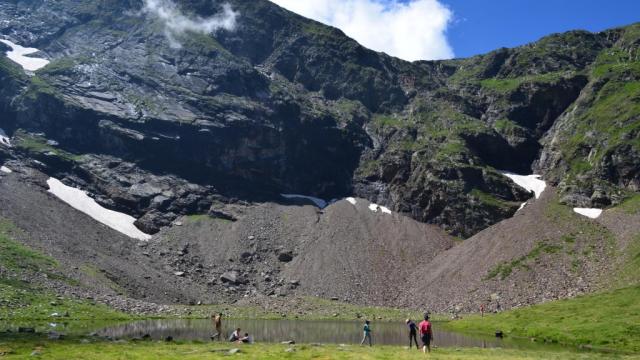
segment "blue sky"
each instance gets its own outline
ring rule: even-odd
[[[445,33],[456,57],[466,57],[487,52],[500,47],[512,47],[531,42],[551,33],[580,29],[592,31],[599,31],[640,21],[640,0],[506,0],[439,0],[453,11],[453,20]]]
[[[339,28],[366,47],[408,60],[430,60],[457,57],[466,57],[491,51],[501,47],[514,47],[534,41],[548,34],[577,29],[597,31],[640,21],[640,0],[420,0],[270,0],[275,3],[299,14]]]

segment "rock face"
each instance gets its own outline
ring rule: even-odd
[[[236,28],[207,33],[195,31],[176,32],[136,0],[111,0],[95,2],[60,0],[45,2],[23,0],[0,3],[0,32],[20,45],[38,47],[51,63],[31,76],[5,57],[0,56],[0,127],[20,140],[10,154],[0,156],[34,158],[44,164],[43,170],[91,191],[103,205],[137,215],[139,228],[153,234],[171,223],[178,215],[206,213],[233,221],[234,215],[220,210],[222,202],[274,200],[281,193],[297,193],[330,199],[354,194],[424,222],[436,223],[452,234],[467,237],[515,213],[521,203],[531,196],[495,170],[529,173],[536,169],[557,186],[564,203],[585,206],[605,206],[617,203],[640,186],[638,129],[639,25],[597,33],[573,32],[549,36],[538,42],[515,49],[503,49],[469,59],[410,63],[365,49],[339,31],[295,15],[267,1],[224,0],[238,13]],[[223,1],[185,0],[177,8],[185,17],[206,18],[222,12]]]

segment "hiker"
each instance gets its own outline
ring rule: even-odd
[[[221,340],[222,330],[222,313],[218,313],[216,314],[211,316],[212,321],[216,330],[216,333],[210,338],[213,340],[218,337],[218,340]]]
[[[241,338],[241,329],[239,328],[237,328],[231,335],[229,338],[229,342],[236,342],[240,340]]]
[[[363,345],[368,338],[369,345],[372,346],[372,339],[371,334],[370,321],[366,319],[363,330],[364,333],[363,338],[360,345]]]
[[[412,346],[412,342],[415,342],[416,347],[419,351],[419,346],[417,340],[417,327],[415,323],[411,320],[407,318],[406,323],[409,329],[409,348],[410,350]]]
[[[430,344],[433,339],[432,325],[429,321],[429,314],[425,313],[424,317],[424,321],[419,324],[419,329],[423,346],[423,352],[426,353],[431,351]]]
[[[239,342],[244,343],[253,343],[253,339],[251,337],[248,333],[245,333],[243,337],[239,340]]]
[[[484,317],[484,313],[485,307],[483,302],[480,306],[481,317]]]

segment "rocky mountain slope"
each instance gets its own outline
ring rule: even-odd
[[[206,304],[238,301],[246,297],[259,301],[268,301],[272,298],[308,295],[360,303],[393,304],[404,284],[396,280],[400,277],[408,277],[419,264],[454,246],[454,240],[436,226],[424,224],[398,214],[390,214],[371,210],[366,200],[339,201],[320,211],[314,206],[294,199],[287,204],[267,203],[229,206],[226,210],[233,213],[237,220],[215,219],[207,215],[182,217],[169,228],[164,229],[149,242],[132,239],[97,222],[81,212],[73,209],[46,191],[46,175],[37,170],[11,162],[11,174],[0,173],[0,221],[12,225],[11,237],[55,259],[61,265],[56,269],[67,282],[54,284],[57,290],[78,296],[90,296],[113,305],[131,305],[120,298],[159,303]],[[8,271],[9,277],[20,279],[20,272]],[[34,281],[30,276],[23,281]]]
[[[533,167],[559,184],[564,201],[578,205],[618,204],[628,191],[637,191],[637,137],[634,81],[637,77],[637,25],[596,34],[577,32],[550,36],[537,43],[464,60],[409,63],[364,49],[335,29],[301,18],[265,1],[237,1],[228,3],[237,14],[236,27],[211,34],[174,28],[139,1],[61,2],[20,1],[2,4],[0,33],[20,44],[37,46],[52,62],[33,76],[25,76],[18,66],[3,58],[3,129],[12,133],[18,128],[56,141],[60,149],[76,155],[91,153],[111,156],[155,173],[169,173],[201,185],[215,187],[214,193],[249,198],[291,192],[330,198],[354,194],[385,205],[419,220],[439,224],[455,235],[468,236],[512,214],[528,196],[493,169],[530,172]],[[182,1],[177,9],[186,18],[206,18],[222,11],[222,4],[208,1]],[[627,108],[624,118],[614,120],[607,106],[622,101]],[[122,202],[113,205],[144,216],[152,210]],[[587,136],[592,121],[602,128],[597,139]],[[156,230],[167,222],[149,215]],[[69,167],[82,168],[76,158],[72,157]],[[120,184],[121,192],[130,192],[130,183]],[[564,141],[569,133],[576,138]]]
[[[31,183],[44,193],[49,175],[90,193],[101,206],[136,217],[136,227],[154,236],[147,251],[128,244],[118,251],[105,249],[106,258],[98,264],[135,298],[153,295],[159,301],[211,301],[240,298],[246,294],[276,295],[294,293],[342,298],[356,302],[399,304],[397,280],[408,278],[414,265],[432,259],[439,273],[427,283],[439,287],[460,281],[459,291],[477,291],[478,281],[501,264],[546,249],[546,239],[512,238],[495,229],[511,229],[529,211],[530,234],[543,225],[555,250],[559,237],[576,232],[545,220],[544,211],[516,210],[533,196],[501,173],[540,174],[555,190],[534,204],[549,201],[555,206],[613,208],[636,195],[640,187],[640,51],[640,24],[593,34],[581,31],[550,35],[535,43],[467,59],[408,62],[368,50],[338,30],[301,17],[264,0],[183,0],[179,2],[130,0],[70,1],[15,0],[0,3],[0,39],[41,51],[31,55],[51,62],[33,73],[8,57],[12,46],[0,42],[0,129],[7,134],[0,146],[0,165],[8,165],[15,173],[1,176],[5,191]],[[588,286],[577,286],[578,277],[570,274],[553,279],[549,296],[513,290],[509,306],[570,295],[597,287],[596,280],[586,275]],[[116,270],[126,267],[107,258],[131,253],[160,278],[177,277],[185,283],[169,294],[159,290],[165,283],[141,285],[136,272]],[[38,196],[31,189],[5,195],[2,215],[31,232],[29,210],[18,206],[21,196]],[[323,210],[305,206],[300,212],[282,193],[307,195],[326,199],[359,198],[356,207],[342,200]],[[509,284],[492,277],[477,300],[499,291]],[[71,242],[55,243],[56,251],[76,246],[81,234],[59,235]],[[102,248],[99,239],[115,236],[110,232],[101,234],[80,258],[90,262],[92,247]],[[389,208],[393,215],[362,209],[369,201]],[[456,294],[433,292],[433,296],[454,298],[463,308],[473,305]],[[30,244],[44,249],[45,237],[36,229]],[[591,275],[602,269],[593,264],[580,269]],[[488,250],[486,259],[472,261],[469,256]],[[549,258],[550,272],[565,263]],[[453,236],[472,239],[458,247]],[[280,252],[291,254],[290,262],[279,261]],[[54,211],[70,211],[58,201]],[[225,272],[236,280],[220,282]],[[195,216],[205,216],[203,221],[187,222]],[[41,228],[56,232],[51,222]],[[271,234],[263,240],[260,227]]]

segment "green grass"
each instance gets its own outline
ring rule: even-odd
[[[43,68],[37,71],[38,75],[55,75],[66,74],[70,72],[74,67],[80,64],[86,64],[91,62],[90,58],[82,56],[76,57],[65,57],[57,59],[53,61],[48,64]]]
[[[640,194],[636,193],[625,200],[617,207],[622,210],[626,213],[631,215],[636,214],[640,211]]]
[[[624,259],[615,273],[612,283],[617,286],[640,285],[640,234],[636,234],[632,239],[630,243],[622,254],[619,255]]]
[[[191,223],[195,223],[205,221],[213,220],[214,219],[210,216],[206,214],[193,214],[195,215],[190,215],[186,216],[186,218],[187,222]]]
[[[615,152],[628,152],[627,145],[640,151],[640,139],[636,136],[640,128],[640,124],[637,120],[640,113],[640,64],[638,54],[632,54],[626,48],[613,47],[602,51],[597,58],[590,75],[593,81],[600,83],[591,96],[587,107],[579,108],[570,126],[565,129],[563,134],[566,138],[561,148],[564,157],[570,165],[569,174],[576,178],[580,177],[584,178],[588,174],[597,170],[597,165],[601,163],[604,158]],[[589,162],[585,161],[588,154],[586,149],[595,148],[599,150],[589,156]]]
[[[10,78],[20,80],[25,80],[26,76],[22,68],[17,64],[7,58],[3,56],[0,56],[0,78],[5,77],[1,75],[6,74]]]
[[[130,316],[116,311],[105,306],[82,300],[64,298],[60,298],[52,294],[32,288],[23,288],[0,283],[0,325],[10,323],[30,325],[50,321],[91,320],[99,319],[103,320],[130,319]],[[59,316],[53,316],[56,312]]]
[[[492,90],[498,92],[510,92],[516,90],[520,86],[522,82],[522,78],[512,78],[504,79],[491,78],[485,79],[480,81],[481,86]]]
[[[58,263],[53,259],[29,248],[17,242],[12,239],[20,230],[7,220],[0,218],[0,265],[4,268],[15,272],[24,270],[35,271],[48,271],[58,266]]]
[[[492,78],[484,79],[479,82],[481,86],[499,93],[509,93],[514,91],[524,83],[554,83],[567,76],[572,75],[572,72],[550,72],[544,74],[523,76],[514,78]]]
[[[495,278],[499,276],[502,281],[512,274],[513,270],[517,268],[531,270],[529,263],[536,260],[543,254],[553,254],[558,252],[563,249],[561,246],[549,244],[545,242],[540,242],[526,255],[511,261],[502,263],[490,270],[485,278],[487,280]],[[569,239],[565,238],[565,242]]]
[[[492,207],[499,208],[509,208],[514,206],[514,204],[510,202],[500,199],[490,194],[484,192],[478,189],[472,189],[470,194],[483,203]]]
[[[405,126],[406,122],[399,118],[394,116],[384,115],[375,115],[372,120],[372,123],[378,128],[383,128],[388,127],[399,128]]]
[[[450,160],[455,161],[463,154],[469,151],[465,145],[464,141],[460,139],[451,139],[448,141],[443,143],[437,150],[435,157],[436,161],[443,161]]]
[[[498,133],[516,136],[523,136],[528,133],[529,130],[519,125],[515,122],[508,119],[499,119],[494,123],[494,128]]]
[[[545,216],[556,224],[565,227],[569,226],[575,230],[579,230],[581,237],[604,242],[609,246],[613,246],[615,243],[615,236],[610,230],[596,222],[576,214],[570,206],[559,203],[557,194],[554,199],[547,205],[544,211]]]
[[[42,77],[36,75],[31,77],[29,85],[27,90],[25,94],[26,97],[32,100],[37,100],[40,95],[56,96],[57,94],[56,89]]]
[[[0,268],[7,271],[6,275],[0,275],[0,329],[22,326],[30,326],[47,327],[48,322],[57,321],[108,319],[129,319],[127,315],[117,312],[101,305],[97,305],[87,301],[69,299],[58,297],[32,283],[27,282],[22,279],[42,276],[76,285],[73,281],[59,274],[58,269],[59,265],[56,260],[17,242],[15,238],[21,231],[8,220],[0,218]]]
[[[640,352],[640,296],[640,287],[636,286],[604,293],[582,296],[574,299],[557,301],[483,317],[475,315],[445,325],[452,330],[478,333],[491,334],[500,329],[508,336],[515,336],[573,345],[584,345],[633,352]]]
[[[228,358],[277,360],[282,359],[321,359],[352,360],[394,359],[403,360],[415,359],[472,360],[495,359],[608,359],[615,358],[620,359],[631,358],[622,355],[591,353],[582,353],[567,351],[535,350],[465,348],[436,348],[428,356],[416,350],[410,350],[397,346],[385,346],[363,347],[356,345],[300,345],[264,344],[240,345],[223,343],[177,342],[170,343],[156,342],[127,342],[123,343],[92,341],[82,344],[77,338],[57,342],[49,341],[37,336],[25,336],[11,341],[4,341],[0,336],[0,354],[4,353],[3,359],[20,359],[33,358],[32,354],[35,350],[42,358],[53,359],[132,359],[136,360],[157,359],[224,359]],[[226,353],[233,348],[240,348],[240,353],[230,356]]]
[[[20,133],[16,135],[15,145],[19,149],[34,154],[43,154],[47,153],[67,161],[76,162],[80,160],[82,156],[74,154],[47,144],[46,139],[28,134]]]

